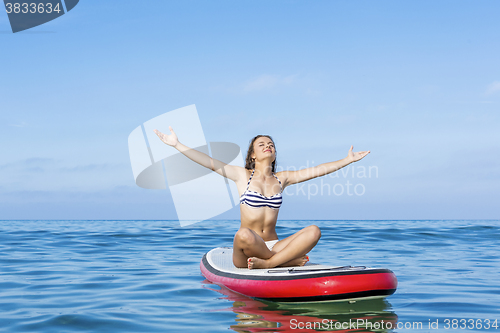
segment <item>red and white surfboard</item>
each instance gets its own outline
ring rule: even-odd
[[[357,299],[364,298],[381,298],[386,297],[394,293],[397,287],[397,279],[393,272],[387,269],[345,266],[341,267],[307,263],[304,267],[289,267],[266,269],[256,269],[236,268],[232,262],[232,248],[225,247],[214,249],[205,254],[201,260],[200,267],[203,276],[213,283],[222,285],[235,292],[251,297],[280,302],[308,302]]]

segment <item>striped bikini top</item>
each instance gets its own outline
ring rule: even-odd
[[[281,189],[280,192],[270,197],[267,197],[257,192],[248,190],[250,182],[254,174],[255,170],[253,170],[248,182],[246,190],[240,197],[240,204],[245,204],[251,207],[256,207],[254,208],[263,207],[268,207],[274,209],[279,209],[282,203],[282,185],[280,181],[273,172],[273,176],[278,180]]]

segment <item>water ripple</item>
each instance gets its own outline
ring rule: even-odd
[[[309,255],[314,262],[344,265],[361,265],[391,268],[398,277],[399,290],[384,303],[344,304],[288,307],[275,303],[265,303],[234,294],[209,283],[200,275],[199,262],[204,253],[217,246],[230,246],[238,225],[237,221],[206,221],[183,229],[174,221],[0,221],[0,331],[19,332],[225,332],[229,329],[265,332],[286,331],[290,318],[342,320],[364,316],[376,320],[383,318],[393,322],[440,320],[447,318],[494,318],[500,311],[500,291],[498,279],[500,253],[497,245],[500,234],[500,221],[280,221],[277,231],[282,238],[310,224],[319,225],[322,231],[322,239]]]

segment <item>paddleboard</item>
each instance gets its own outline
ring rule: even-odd
[[[250,297],[278,302],[309,302],[343,300],[352,300],[370,298],[381,298],[386,297],[394,293],[397,287],[397,279],[394,273],[388,269],[382,268],[368,268],[364,266],[332,266],[310,263],[308,262],[305,266],[287,267],[280,267],[269,269],[258,269],[236,268],[232,263],[232,247],[219,247],[210,251],[203,256],[200,265],[201,274],[208,280],[216,284],[224,286],[233,291]]]

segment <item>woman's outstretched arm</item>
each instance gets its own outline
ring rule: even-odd
[[[285,171],[281,172],[281,177],[283,177],[284,187],[294,184],[306,181],[311,179],[329,174],[342,168],[352,163],[360,160],[370,153],[370,151],[353,152],[353,147],[352,145],[349,151],[347,157],[337,161],[320,164],[320,165],[296,171]]]
[[[165,134],[155,129],[154,131],[160,139],[164,143],[175,148],[180,152],[193,161],[220,174],[221,175],[236,182],[241,178],[246,178],[245,170],[242,167],[229,165],[207,155],[194,149],[190,148],[179,142],[178,138],[170,125],[169,128],[172,134]]]

